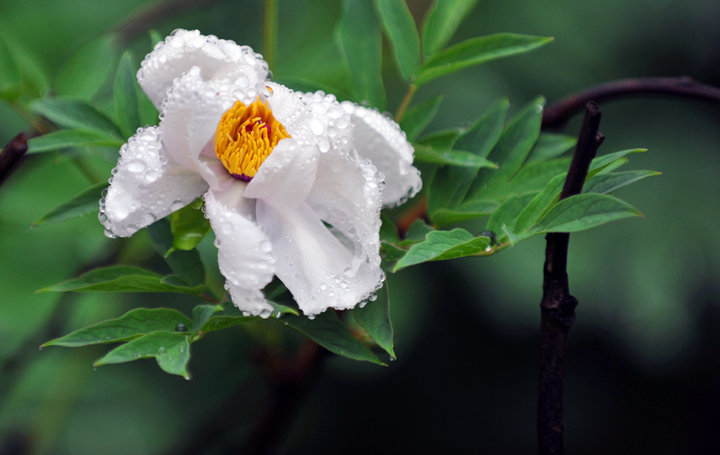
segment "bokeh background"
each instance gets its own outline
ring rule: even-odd
[[[568,453],[720,453],[720,301],[720,216],[720,105],[697,101],[650,97],[602,104],[604,141],[600,153],[645,146],[650,152],[632,157],[630,167],[661,170],[664,174],[624,189],[620,195],[644,212],[645,218],[625,220],[572,236],[569,263],[571,291],[581,301],[570,339],[566,379],[566,434]],[[296,336],[263,326],[219,332],[194,345],[191,382],[163,373],[152,360],[92,369],[91,364],[105,349],[36,348],[50,337],[137,307],[166,305],[189,311],[193,301],[178,296],[33,294],[36,289],[75,275],[82,264],[98,261],[121,244],[123,263],[154,261],[143,233],[131,241],[106,240],[94,215],[31,229],[30,223],[87,186],[87,179],[65,158],[47,155],[26,160],[0,189],[0,454],[172,454],[206,422],[231,421],[229,433],[209,436],[204,444],[210,454],[245,437],[268,405],[268,388],[254,361],[258,341],[279,347]],[[389,277],[398,360],[386,368],[334,358],[329,361],[290,429],[284,447],[287,453],[534,453],[539,311],[544,241],[539,237],[491,257],[425,265]],[[570,0],[481,0],[453,41],[498,31],[554,36],[555,42],[534,52],[463,71],[427,85],[417,94],[418,101],[442,92],[446,97],[430,130],[468,123],[505,95],[516,109],[540,93],[551,102],[594,84],[625,77],[686,75],[720,87],[720,4],[713,1],[644,0],[589,2]],[[146,24],[132,18],[153,4],[138,0],[3,0],[0,4],[0,40],[34,59],[52,79],[68,57],[112,28],[138,26],[127,45],[138,61],[150,49],[149,28],[165,35],[177,27],[194,28],[261,49],[261,0],[200,1]],[[342,88],[348,84],[331,34],[340,8],[334,0],[280,0],[278,53],[272,71],[278,80],[307,79]],[[4,100],[0,104],[0,144],[4,144],[29,124]],[[390,109],[395,109],[405,89],[388,51],[384,67]],[[90,157],[95,172],[110,176],[111,157]],[[419,23],[430,1],[408,1]],[[210,239],[201,246],[207,264],[214,264]],[[221,416],[218,410],[231,399],[239,405]],[[100,106],[111,90],[111,78],[98,96]],[[565,131],[575,135],[579,124],[576,119]]]

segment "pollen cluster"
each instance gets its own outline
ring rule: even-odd
[[[218,125],[215,136],[215,149],[217,156],[231,175],[239,180],[246,181],[252,180],[261,165],[270,154],[279,141],[290,136],[282,124],[275,119],[266,101],[262,102],[259,98],[248,106],[238,100],[223,116]]]

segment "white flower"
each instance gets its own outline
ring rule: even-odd
[[[419,172],[412,166],[413,150],[396,123],[375,111],[346,102],[338,103],[334,96],[322,93],[300,94],[267,80],[268,66],[251,48],[194,31],[177,30],[143,59],[137,80],[160,111],[160,125],[139,129],[120,150],[120,157],[101,207],[100,217],[108,235],[128,236],[204,194],[205,212],[216,235],[220,268],[234,304],[246,314],[268,316],[273,308],[264,299],[261,289],[276,275],[282,280],[306,315],[315,315],[329,308],[348,309],[373,295],[384,280],[379,257],[379,212],[382,205],[397,205],[420,190]]]

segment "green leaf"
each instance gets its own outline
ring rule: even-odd
[[[175,331],[180,323],[187,327],[192,327],[192,321],[186,316],[174,309],[160,308],[151,309],[137,308],[126,313],[119,318],[103,321],[74,331],[66,335],[44,343],[41,347],[53,346],[77,347],[98,344],[111,343],[130,340],[149,333],[159,331]]]
[[[126,266],[111,266],[94,269],[81,275],[77,278],[58,283],[36,291],[39,292],[167,292],[187,294],[197,296],[203,295],[205,286],[190,286],[180,285],[172,275],[164,277],[154,272],[136,267]]]
[[[648,170],[634,170],[632,171],[619,172],[604,174],[606,173],[600,173],[593,176],[587,180],[583,189],[583,193],[610,193],[620,188],[648,177],[660,175],[660,172]]]
[[[384,262],[383,267],[384,270],[390,268],[390,263],[396,261],[406,254],[406,250],[394,244],[389,242],[383,241],[381,244],[380,253],[382,258]]]
[[[630,154],[647,152],[647,149],[630,149],[608,154],[595,158],[591,163],[588,174],[588,178],[589,178],[600,172],[617,161],[621,160]]]
[[[170,374],[179,375],[186,379],[191,379],[187,367],[190,357],[190,348],[188,336],[179,333],[163,331],[157,331],[139,337],[117,347],[95,362],[93,366],[98,366],[128,362],[144,358],[155,358],[161,369]]]
[[[115,111],[119,126],[125,138],[134,134],[137,128],[141,126],[139,113],[138,100],[135,75],[136,71],[132,62],[132,54],[127,50],[122,56],[117,69],[114,82],[114,91]]]
[[[394,271],[424,262],[450,259],[457,258],[485,253],[490,244],[490,238],[483,236],[477,237],[462,228],[457,228],[450,231],[435,231],[428,233],[425,241],[414,245],[407,251],[406,255],[399,260],[395,266]]]
[[[503,234],[507,230],[515,232],[515,221],[523,210],[535,196],[535,194],[527,194],[519,196],[513,196],[504,201],[492,214],[488,220],[486,230],[496,233],[499,242],[501,242],[506,238]]]
[[[342,5],[342,12],[337,24],[335,35],[339,49],[348,67],[351,81],[353,94],[358,101],[364,101],[381,110],[385,109],[385,93],[383,85],[381,72],[382,56],[382,40],[380,26],[371,1],[343,0]]]
[[[558,157],[573,148],[577,141],[575,137],[560,134],[542,133],[533,147],[527,162],[531,162],[547,160]]]
[[[559,175],[567,173],[570,163],[571,157],[535,162],[525,166],[508,182],[501,186],[497,185],[491,186],[480,193],[484,199],[503,200],[510,196],[531,193],[535,193],[542,190],[550,180]]]
[[[500,58],[506,57],[517,54],[527,52],[550,42],[553,38],[501,33],[467,40],[446,49],[433,55],[425,64],[421,70],[416,82],[418,86],[426,83],[438,77],[452,73],[470,66],[476,65]]]
[[[160,219],[147,228],[152,243],[158,253],[163,257],[174,273],[181,277],[185,282],[191,285],[199,285],[205,282],[205,269],[199,254],[195,249],[186,251],[173,249],[173,237],[171,232],[170,223],[167,219]]]
[[[108,182],[101,182],[84,190],[69,200],[63,203],[38,219],[32,222],[31,226],[37,226],[44,223],[51,222],[56,222],[82,216],[95,211],[99,210],[99,202],[102,196],[103,191],[107,188]]]
[[[12,43],[7,43],[12,55],[15,64],[19,70],[23,79],[21,87],[25,94],[34,97],[43,97],[50,91],[50,77],[46,68],[46,64],[42,57],[38,56],[34,48],[28,48],[26,42],[14,40]]]
[[[201,304],[203,305],[198,305],[193,308],[192,317],[192,326],[187,326],[188,328],[192,327],[193,334],[197,334],[198,331],[212,318],[214,314],[224,309],[222,305]]]
[[[194,332],[198,333],[202,332],[204,334],[229,328],[257,319],[252,317],[221,315],[218,316],[214,316],[209,319],[197,330]]]
[[[113,45],[114,35],[105,35],[93,40],[68,59],[60,68],[55,79],[55,91],[58,95],[75,97],[87,100],[91,99],[106,83],[115,65],[116,59],[116,51]]]
[[[19,68],[11,51],[4,39],[0,39],[0,97],[8,99],[11,99],[18,95],[21,89],[22,81],[22,77]]]
[[[294,308],[284,305],[275,302],[271,300],[266,300],[266,302],[273,307],[273,313],[275,317],[279,318],[285,314],[290,314],[295,316],[299,316],[299,311]]]
[[[450,128],[452,129],[437,131],[422,137],[419,142],[423,145],[439,149],[452,149],[455,142],[463,132],[463,130],[459,128]]]
[[[487,112],[474,122],[470,128],[462,133],[454,143],[453,148],[471,152],[481,157],[486,158],[497,143],[501,136],[503,131],[504,122],[509,105],[508,99],[501,99]]]
[[[485,199],[490,199],[490,196],[486,197],[484,195],[503,191],[507,183],[521,168],[539,135],[544,99],[540,96],[530,103],[513,118],[505,129],[490,155],[491,159],[499,164],[499,170],[489,175],[487,180],[477,179],[473,184],[470,194],[477,195],[480,191]]]
[[[426,58],[440,50],[452,37],[460,24],[477,3],[477,0],[435,0],[428,13],[424,22],[422,39],[423,43],[423,53]]]
[[[149,32],[150,48],[154,48],[156,44],[164,40],[163,36],[156,30],[152,28]]]
[[[387,280],[384,285],[378,292],[376,300],[367,302],[364,307],[353,309],[352,314],[355,320],[379,346],[383,349],[390,355],[392,359],[397,359],[394,350],[393,329],[390,317],[389,310],[390,298]]]
[[[433,176],[429,185],[428,198],[428,210],[434,223],[440,226],[467,219],[477,217],[474,215],[467,216],[465,215],[455,216],[456,208],[462,203],[478,173],[476,169],[471,169],[447,166],[439,168]],[[461,134],[455,142],[454,147],[469,151],[483,158],[487,156],[495,145],[502,134],[504,120],[509,104],[507,100],[503,99],[498,102],[487,112],[483,115],[466,131]],[[485,207],[480,212],[486,212]]]
[[[405,114],[400,122],[400,126],[405,132],[409,141],[415,140],[425,129],[435,116],[444,96],[438,95],[430,99],[412,107]]]
[[[441,208],[431,212],[430,216],[433,222],[436,227],[442,227],[462,221],[478,218],[492,214],[499,206],[498,202],[494,201],[477,200],[473,200],[462,204],[454,208]]]
[[[202,200],[199,199],[194,202],[181,209],[174,212],[170,215],[171,229],[173,237],[173,248],[180,250],[192,250],[205,236],[211,229],[209,221],[205,216],[202,210]]]
[[[516,219],[514,227],[515,231],[520,233],[525,231],[539,220],[550,205],[558,199],[566,178],[566,174],[562,174],[553,178],[540,193],[535,196],[525,207]]]
[[[58,151],[69,148],[102,146],[115,147],[119,147],[123,145],[124,141],[95,130],[66,129],[52,132],[44,135],[32,138],[28,141],[29,147],[28,153],[38,153],[43,152]]]
[[[427,234],[434,229],[422,220],[418,219],[413,222],[406,232],[405,241],[421,241],[425,239]]]
[[[586,193],[572,196],[562,200],[550,208],[547,213],[530,231],[534,233],[551,232],[576,232],[592,228],[611,221],[634,216],[643,216],[640,212],[629,204],[613,196],[593,193]]]
[[[399,237],[398,232],[394,222],[383,212],[381,212],[381,220],[382,222],[379,235],[381,240],[387,242],[399,242]]]
[[[83,101],[60,98],[47,98],[34,101],[30,104],[30,109],[34,112],[45,117],[60,127],[72,129],[94,130],[119,139],[123,137],[121,132],[111,119],[91,105]]]
[[[404,0],[375,0],[376,7],[394,53],[395,58],[403,78],[407,81],[412,81],[417,75],[420,69],[420,44],[417,29],[412,16]]]
[[[459,150],[437,150],[431,147],[419,144],[414,144],[416,161],[423,162],[473,168],[497,168],[496,164],[482,157],[476,155],[472,153]]]
[[[385,366],[370,349],[355,338],[350,332],[347,326],[341,322],[337,315],[332,311],[326,311],[311,320],[307,317],[287,316],[280,319],[272,319],[303,334],[330,351],[334,353],[354,360],[365,361]]]

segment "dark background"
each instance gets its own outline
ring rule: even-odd
[[[720,453],[720,350],[719,339],[720,185],[720,106],[704,102],[666,98],[639,98],[602,105],[603,154],[643,146],[650,152],[632,156],[629,167],[660,170],[664,174],[626,188],[619,195],[643,211],[645,218],[620,221],[571,237],[569,268],[571,291],[581,301],[571,334],[566,375],[566,436],[568,453]],[[36,289],[72,276],[79,265],[114,247],[93,216],[30,229],[29,223],[88,185],[79,172],[66,161],[51,156],[26,161],[0,190],[0,442],[0,453],[14,453],[12,448],[29,447],[32,454],[159,454],[192,439],[193,429],[221,418],[234,429],[225,438],[241,442],[268,406],[268,390],[253,362],[258,340],[269,346],[292,345],[297,337],[262,325],[216,333],[193,346],[192,382],[162,373],[151,360],[92,369],[91,364],[105,349],[36,349],[49,336],[118,315],[132,307],[166,305],[189,310],[193,301],[172,296],[71,295],[32,294]],[[385,368],[332,357],[289,431],[286,453],[532,453],[535,449],[535,403],[543,239],[536,238],[492,257],[423,265],[389,278],[398,360]],[[689,75],[707,84],[720,85],[720,4],[710,1],[631,0],[606,2],[482,0],[461,27],[454,41],[499,31],[554,36],[555,42],[532,53],[474,68],[430,83],[417,94],[418,101],[442,92],[446,97],[431,130],[468,123],[505,95],[516,109],[540,93],[551,103],[568,94],[608,80],[629,77]],[[148,6],[143,1],[3,0],[0,4],[0,40],[35,55],[50,76],[82,46]],[[346,83],[332,36],[339,1],[281,1],[275,79],[302,77],[342,88]],[[257,1],[206,2],[149,24],[163,36],[178,27],[194,28],[261,49],[261,2]],[[9,104],[0,101],[0,144],[28,126]],[[384,69],[390,109],[395,109],[405,90],[388,51]],[[143,233],[129,244],[128,260],[151,260]],[[150,46],[144,30],[129,43],[138,63]],[[220,417],[217,408],[236,395],[236,412]],[[430,2],[409,1],[418,22]],[[213,265],[211,239],[203,243],[204,258]],[[108,174],[113,162],[99,160],[97,168]],[[208,450],[226,440],[208,436]],[[579,125],[576,119],[565,131],[575,135]]]

